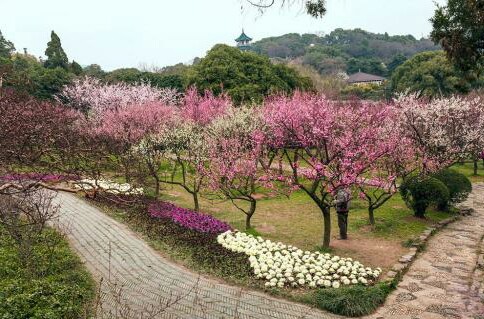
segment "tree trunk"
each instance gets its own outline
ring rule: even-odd
[[[474,170],[473,175],[476,176],[478,175],[478,159],[474,159],[473,162],[474,166],[473,164],[473,168]]]
[[[160,182],[158,177],[155,177],[155,184],[156,182],[155,189],[155,194],[156,198],[158,198],[160,194]]]
[[[374,208],[373,207],[369,207],[368,209],[369,217],[369,221],[370,225],[374,226],[375,224],[374,212]]]
[[[425,217],[425,213],[427,208],[428,207],[422,204],[416,204],[414,208],[414,216],[418,218],[424,219]]]
[[[126,183],[130,183],[131,181],[129,170],[129,165],[125,164],[124,167],[124,172]]]
[[[323,248],[329,248],[331,235],[331,222],[330,207],[321,207],[324,221],[323,246]]]
[[[246,226],[245,224],[246,230],[248,230],[252,228],[251,223],[251,219],[255,212],[256,208],[256,201],[255,199],[251,199],[250,202],[250,206],[249,210],[246,214]]]
[[[192,191],[192,194],[194,202],[194,210],[198,212],[200,209],[199,203],[198,192],[194,191],[193,193]]]

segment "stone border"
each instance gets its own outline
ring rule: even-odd
[[[404,273],[405,273],[421,251],[424,249],[429,239],[436,233],[443,228],[449,224],[454,222],[462,216],[468,216],[475,212],[473,208],[466,207],[462,207],[455,216],[450,217],[440,221],[435,224],[431,226],[426,228],[411,246],[409,249],[407,254],[401,256],[398,262],[392,266],[392,270],[388,271],[383,281],[393,281],[395,280],[400,281]],[[480,259],[484,266],[484,256],[482,254]]]

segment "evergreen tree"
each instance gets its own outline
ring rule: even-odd
[[[14,44],[3,37],[1,30],[0,32],[0,58],[9,58],[14,51],[15,49]]]
[[[55,68],[60,67],[67,70],[69,66],[68,58],[62,47],[60,39],[53,30],[51,33],[51,40],[47,44],[47,48],[44,54],[48,57],[44,64],[45,68]]]
[[[446,52],[451,61],[460,69],[464,71],[475,71],[478,77],[484,68],[484,1],[480,0],[449,0],[446,6],[437,5],[434,17],[430,20],[433,26],[431,37],[436,43],[440,43]]]
[[[70,66],[70,71],[76,75],[81,75],[83,73],[83,69],[81,65],[80,64],[73,60]]]

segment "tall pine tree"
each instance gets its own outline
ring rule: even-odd
[[[14,51],[15,49],[14,44],[3,37],[1,30],[0,32],[0,58],[9,58]]]
[[[47,44],[47,48],[44,54],[48,57],[44,64],[45,68],[55,68],[60,67],[67,70],[69,67],[68,57],[62,47],[60,39],[53,30],[51,33],[51,40]]]

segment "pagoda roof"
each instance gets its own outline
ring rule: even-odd
[[[235,40],[236,42],[251,41],[252,41],[252,38],[248,37],[242,29],[242,32],[240,36],[236,39]]]

